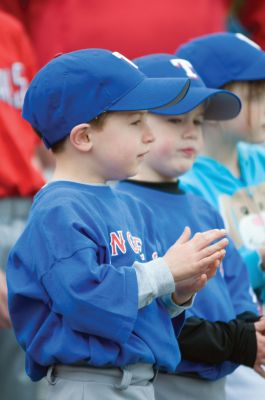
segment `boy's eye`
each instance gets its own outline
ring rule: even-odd
[[[195,120],[194,121],[194,125],[199,126],[201,126],[203,124],[203,120],[199,119]]]
[[[141,119],[137,119],[137,120],[131,122],[131,125],[137,125],[141,123]]]
[[[169,118],[168,121],[169,122],[173,124],[178,124],[182,122],[181,118]]]

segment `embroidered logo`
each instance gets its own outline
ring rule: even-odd
[[[112,256],[116,256],[120,253],[125,254],[127,251],[127,246],[132,249],[134,253],[139,255],[141,259],[141,260],[145,260],[145,256],[142,252],[142,241],[140,237],[134,236],[128,231],[126,234],[125,239],[123,233],[123,232],[119,230],[119,231],[110,233],[110,238],[111,254]]]
[[[130,245],[134,252],[137,254],[141,253],[142,249],[142,240],[139,238],[135,236],[132,236],[130,232],[127,232],[127,238]]]
[[[173,66],[177,68],[182,68],[185,72],[187,77],[193,79],[197,79],[199,78],[195,71],[194,70],[192,65],[188,60],[175,58],[176,59],[171,59],[170,61]]]
[[[121,231],[117,231],[117,233],[115,232],[111,232],[110,234],[110,238],[111,252],[112,256],[114,256],[118,255],[118,248],[124,255],[126,252],[126,246],[125,241],[123,237],[123,232]]]

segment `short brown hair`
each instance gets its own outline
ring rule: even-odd
[[[265,80],[255,80],[253,81],[240,81],[230,82],[222,87],[223,88],[227,90],[233,91],[234,90],[236,85],[240,84],[245,86],[246,88],[246,97],[245,99],[247,111],[247,122],[250,126],[251,125],[252,117],[252,106],[251,102],[256,99],[258,99],[261,95],[261,94],[265,92]]]
[[[110,113],[109,113],[106,112],[101,114],[91,121],[87,122],[95,129],[98,130],[102,129],[103,126],[105,122],[106,118]],[[55,154],[61,153],[64,149],[65,148],[65,144],[69,135],[66,136],[66,137],[61,140],[57,142],[52,146],[51,147],[51,151]],[[35,131],[40,138],[42,138],[42,136],[41,132],[40,132],[35,129]]]
[[[88,123],[95,129],[98,130],[102,129],[106,120],[106,118],[113,112],[104,112]]]

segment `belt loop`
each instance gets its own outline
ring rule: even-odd
[[[155,368],[153,368],[154,372],[154,376],[153,377],[150,381],[152,383],[154,383],[156,381],[158,374],[159,370]]]
[[[124,369],[121,369],[123,375],[120,383],[115,385],[115,388],[119,390],[125,390],[130,386],[132,379],[132,372],[125,367]]]
[[[53,373],[54,369],[54,368],[53,364],[52,366],[50,366],[47,373],[46,378],[49,384],[54,385],[56,384],[56,378]]]

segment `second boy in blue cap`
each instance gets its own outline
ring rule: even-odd
[[[100,49],[88,49],[62,55],[52,60],[34,78],[25,98],[23,115],[41,135],[47,147],[51,148],[56,158],[56,166],[52,182],[45,186],[36,196],[26,228],[11,252],[7,269],[10,312],[17,338],[26,353],[26,371],[33,381],[48,376],[50,399],[129,399],[138,400],[154,399],[153,385],[154,369],[162,367],[169,371],[175,369],[180,356],[170,317],[178,314],[186,307],[178,306],[190,300],[194,290],[199,289],[216,270],[227,244],[227,239],[211,244],[225,235],[225,230],[213,230],[189,240],[189,229],[185,230],[180,239],[161,257],[156,258],[159,245],[152,216],[149,210],[129,196],[119,193],[106,185],[106,181],[134,176],[154,137],[145,124],[145,109],[165,106],[168,102],[176,101],[185,95],[187,80],[174,80],[148,79],[135,65],[120,54]],[[182,284],[183,279],[189,279],[189,290]]]
[[[151,207],[155,214],[160,233],[162,247],[166,249],[174,240],[175,232],[181,233],[183,226],[189,225],[193,234],[206,229],[223,227],[223,222],[219,214],[209,204],[199,197],[183,192],[178,185],[178,177],[191,168],[195,158],[202,145],[202,123],[204,119],[222,120],[235,117],[240,112],[240,101],[235,95],[227,91],[207,88],[199,77],[189,61],[167,54],[157,54],[139,58],[134,61],[147,76],[158,77],[189,77],[191,81],[190,90],[182,101],[163,110],[154,110],[147,115],[147,123],[156,138],[137,175],[131,180],[119,183],[118,187],[144,201]],[[158,400],[185,400],[206,399],[225,400],[225,377],[240,364],[251,366],[264,354],[265,348],[260,345],[256,339],[256,330],[265,328],[265,322],[253,323],[258,320],[257,309],[249,293],[250,288],[246,268],[234,246],[231,242],[221,268],[202,291],[198,293],[191,309],[186,312],[187,317],[179,337],[182,360],[175,374],[160,373],[156,382],[156,392]]]

